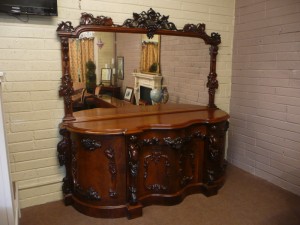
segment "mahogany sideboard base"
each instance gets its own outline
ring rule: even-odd
[[[210,109],[206,107],[186,105],[167,104],[159,106],[139,106],[129,105],[122,108],[94,109],[76,112],[76,121],[61,123],[60,132],[63,138],[58,144],[58,157],[61,165],[66,165],[66,175],[63,181],[63,191],[66,205],[71,205],[80,212],[88,216],[110,218],[127,217],[132,219],[143,215],[143,207],[155,204],[160,205],[174,205],[180,203],[189,194],[202,193],[207,196],[215,195],[225,182],[225,161],[224,156],[226,133],[228,126],[228,114],[218,109]]]
[[[72,205],[75,209],[84,214],[92,217],[103,218],[114,218],[127,217],[128,219],[132,219],[143,216],[143,207],[154,205],[161,205],[170,206],[175,205],[180,203],[184,200],[186,196],[194,194],[201,193],[208,197],[216,195],[218,191],[224,184],[224,179],[221,180],[220,180],[218,185],[212,187],[208,187],[202,184],[191,185],[187,187],[176,195],[158,196],[150,196],[140,199],[139,203],[135,205],[129,205],[131,204],[116,206],[117,207],[107,206],[98,206],[92,207],[92,209],[90,205],[85,206],[85,204],[71,195],[64,195],[64,201],[66,206]]]

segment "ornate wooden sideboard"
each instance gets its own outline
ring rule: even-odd
[[[143,106],[127,105],[125,107],[104,109],[100,108],[73,113],[78,120],[62,125],[61,132],[64,138],[58,145],[59,156],[61,164],[66,166],[67,171],[63,187],[66,202],[73,205],[77,209],[87,215],[98,217],[123,217],[134,218],[142,215],[142,207],[152,204],[163,204],[170,205],[178,203],[188,194],[201,192],[209,196],[215,194],[224,182],[224,171],[225,167],[224,158],[225,135],[228,127],[228,114],[218,109],[209,109],[205,107],[189,105],[166,104],[166,105]]]
[[[225,181],[225,163],[224,159],[225,141],[229,115],[216,107],[214,99],[218,84],[216,70],[216,59],[218,52],[218,46],[221,42],[220,35],[216,33],[206,34],[204,24],[186,24],[183,29],[177,29],[174,23],[168,21],[169,16],[163,16],[151,9],[140,14],[134,13],[132,19],[128,19],[121,25],[114,24],[111,18],[83,13],[79,25],[75,29],[69,21],[60,23],[56,31],[61,40],[63,75],[59,93],[64,99],[65,114],[60,127],[60,132],[62,139],[58,144],[58,157],[60,164],[66,166],[66,175],[63,181],[64,200],[67,205],[71,204],[79,211],[89,216],[114,218],[126,216],[130,218],[141,216],[143,207],[152,204],[174,205],[178,203],[184,199],[186,195],[201,192],[208,196],[216,194]],[[169,103],[150,106],[141,106],[115,103],[116,107],[104,108],[97,108],[73,112],[72,97],[74,91],[70,74],[69,49],[68,41],[72,38],[78,38],[81,33],[90,31],[97,32],[144,33],[151,38],[155,34],[166,35],[183,36],[202,39],[206,45],[210,45],[209,52],[210,56],[208,80],[206,85],[208,89],[208,106]]]

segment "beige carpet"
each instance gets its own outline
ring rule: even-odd
[[[224,187],[220,190],[218,195],[208,198],[201,194],[197,194],[189,196],[179,205],[171,206],[150,206],[143,209],[143,217],[131,220],[127,220],[127,218],[111,219],[104,219],[88,217],[78,212],[70,206],[66,207],[61,201],[22,209],[22,217],[20,221],[20,225],[114,225],[118,224],[127,225],[191,225],[195,224],[200,225],[300,225],[300,197],[279,188],[263,180],[245,172],[231,165],[228,168],[227,173],[228,177]]]

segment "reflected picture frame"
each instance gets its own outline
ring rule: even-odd
[[[108,83],[111,84],[112,74],[112,69],[110,68],[101,68],[101,80],[100,84]]]
[[[124,94],[124,96],[123,100],[128,102],[132,102],[134,90],[132,87],[126,87]]]
[[[122,56],[117,56],[117,75],[118,79],[123,80],[124,80],[124,57]]]

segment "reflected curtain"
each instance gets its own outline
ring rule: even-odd
[[[74,84],[79,83],[84,83],[85,85],[86,79],[86,73],[87,69],[86,67],[86,63],[90,60],[94,61],[94,39],[92,38],[86,38],[82,39],[69,39],[69,48],[70,70],[70,74]]]
[[[144,71],[149,72],[150,67],[155,63],[157,63],[158,65],[159,59],[159,47],[158,43],[148,42],[144,42],[142,43],[142,47],[141,66],[141,71]],[[154,71],[152,72],[156,72],[156,71]]]

